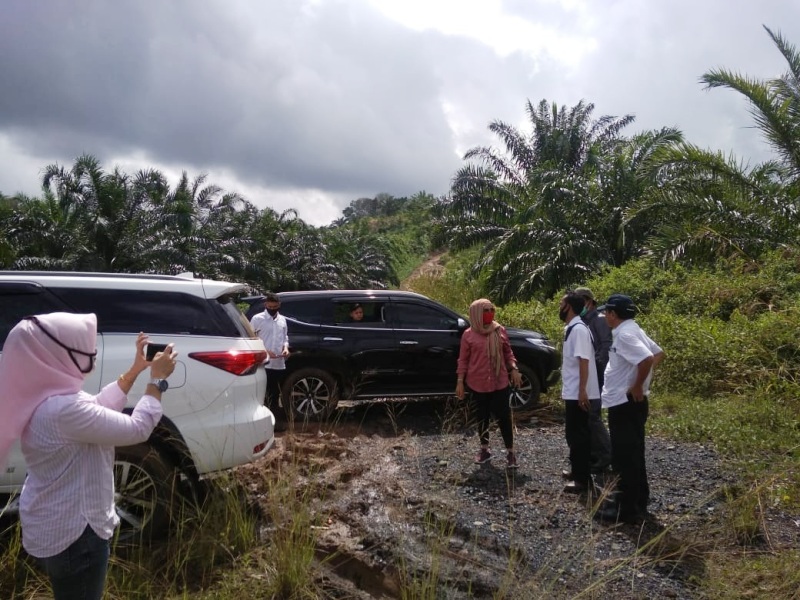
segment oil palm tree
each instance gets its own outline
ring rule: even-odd
[[[648,223],[625,219],[625,212],[649,187],[653,180],[644,176],[645,166],[657,148],[680,141],[680,132],[672,129],[644,133],[629,140],[620,135],[621,130],[633,121],[633,116],[592,118],[593,105],[582,102],[571,108],[558,108],[543,100],[535,108],[529,101],[526,107],[532,130],[528,135],[505,123],[495,121],[488,128],[500,138],[505,148],[481,147],[470,150],[464,157],[469,162],[455,174],[448,198],[438,206],[439,241],[447,240],[456,250],[476,246],[483,250],[474,272],[484,274],[491,294],[500,300],[536,295],[545,299],[570,284],[578,283],[605,264],[619,264],[639,253]]]
[[[746,97],[756,127],[775,154],[775,159],[750,167],[734,157],[701,149],[688,144],[663,152],[660,157],[660,168],[670,172],[670,182],[652,202],[639,208],[638,211],[659,211],[670,216],[652,239],[652,251],[662,260],[681,260],[695,262],[712,262],[721,256],[740,255],[754,259],[765,249],[797,244],[797,231],[800,224],[800,52],[781,35],[764,27],[786,61],[788,70],[777,78],[761,80],[724,69],[710,70],[701,79],[708,89],[730,88]]]

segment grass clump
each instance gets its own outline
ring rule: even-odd
[[[714,600],[737,600],[745,598],[797,600],[800,596],[800,571],[797,567],[800,562],[800,551],[796,549],[779,554],[742,552],[739,556],[727,556],[722,560],[708,560],[708,577],[703,583],[703,589],[707,598]]]

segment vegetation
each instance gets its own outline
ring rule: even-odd
[[[678,130],[666,128],[623,137],[622,130],[633,122],[633,116],[592,118],[593,105],[582,102],[568,109],[542,100],[536,107],[528,101],[529,134],[497,120],[488,127],[501,141],[504,148],[478,147],[465,154],[466,165],[455,175],[449,195],[437,207],[440,240],[449,239],[452,249],[481,248],[472,270],[486,282],[484,292],[501,302],[550,297],[558,291],[579,284],[590,275],[639,257],[648,257],[662,264],[678,261],[688,265],[712,265],[717,259],[738,256],[755,259],[772,249],[795,245],[800,207],[800,52],[783,37],[766,29],[789,66],[786,74],[763,82],[722,69],[709,71],[701,78],[708,88],[726,87],[743,94],[750,104],[756,126],[776,153],[775,159],[748,169],[736,157],[701,149],[685,141]]]
[[[759,262],[736,257],[702,269],[672,262],[666,269],[642,257],[587,280],[587,284],[599,298],[621,291],[631,294],[643,311],[637,319],[665,350],[667,358],[659,367],[653,386],[655,400],[651,404],[650,434],[714,447],[740,482],[734,487],[720,490],[727,502],[723,516],[709,529],[695,532],[696,539],[706,539],[706,548],[672,549],[701,555],[708,567],[700,586],[712,598],[732,598],[750,594],[769,599],[793,597],[800,582],[795,569],[797,549],[775,548],[769,543],[766,524],[772,510],[795,515],[800,508],[800,347],[795,336],[800,326],[800,248],[768,251]],[[539,329],[559,341],[564,327],[557,317],[558,298],[544,302],[534,301],[505,304],[498,313],[498,320],[509,326]],[[449,285],[436,285],[434,278],[420,279],[421,288],[440,301],[459,301],[459,290],[452,289],[453,275],[447,272],[443,277]],[[734,539],[733,548],[723,551],[721,547]],[[736,572],[749,574],[744,580],[733,576]],[[666,543],[662,536],[652,544]]]
[[[638,319],[668,354],[656,377],[651,433],[713,445],[739,477],[740,485],[723,490],[727,513],[714,534],[736,540],[739,551],[727,554],[707,551],[704,587],[715,597],[734,597],[744,586],[758,597],[783,598],[797,593],[797,550],[774,550],[761,542],[767,510],[797,511],[800,506],[800,387],[800,249],[797,244],[800,204],[800,52],[779,34],[766,29],[789,66],[783,76],[761,81],[718,68],[702,76],[707,88],[725,87],[741,94],[749,101],[755,124],[776,153],[776,159],[750,168],[734,157],[696,147],[671,128],[622,135],[634,117],[593,116],[593,104],[581,102],[572,107],[527,103],[529,134],[497,120],[489,126],[504,148],[479,147],[468,152],[447,197],[438,201],[423,192],[406,200],[385,195],[354,200],[337,222],[326,228],[311,228],[290,211],[278,214],[185,174],[173,189],[158,171],[106,172],[92,156],[83,156],[68,170],[55,165],[45,168],[42,198],[0,196],[0,262],[3,267],[176,273],[187,269],[272,290],[396,285],[433,246],[447,247],[444,274],[415,278],[413,288],[464,313],[471,300],[485,294],[502,305],[498,317],[504,324],[541,330],[558,340],[561,330],[554,296],[570,285],[587,284],[601,299],[616,291],[630,294],[643,312]],[[274,516],[269,561],[260,554],[247,515],[225,513],[223,499],[205,508],[202,515],[221,514],[214,524],[186,527],[170,561],[116,562],[112,568],[112,597],[151,597],[188,594],[186,572],[209,565],[225,564],[234,574],[252,562],[282,566],[266,576],[274,597],[313,597],[313,584],[306,573],[313,549],[307,495],[295,496],[280,487],[288,480],[277,479],[272,493],[287,501]],[[18,534],[14,534],[0,557],[2,585],[27,598],[46,585],[20,554]],[[407,573],[405,597],[435,597],[436,561],[427,573]],[[224,577],[217,587],[245,596],[250,592],[241,579]],[[191,590],[193,597],[221,597],[216,592]],[[434,559],[443,548],[436,539],[431,543]]]
[[[406,273],[427,252],[430,226],[424,215],[436,201],[423,192],[411,198],[397,198],[387,195],[353,201],[351,210],[345,209],[346,217],[327,227],[315,228],[300,220],[293,210],[279,214],[268,208],[260,210],[239,195],[206,183],[204,174],[191,180],[185,172],[173,189],[159,171],[145,169],[132,176],[115,169],[108,173],[94,156],[80,156],[70,170],[56,164],[44,168],[42,198],[0,196],[0,268],[177,274],[188,271],[211,277],[245,282],[260,290],[282,290],[340,288],[382,288],[399,283],[399,272]]]

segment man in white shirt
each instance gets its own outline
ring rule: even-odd
[[[598,313],[597,306],[593,293],[589,288],[579,287],[574,290],[576,294],[582,296],[585,302],[584,308],[579,314],[582,320],[588,327],[591,333],[595,354],[594,358],[598,377],[598,387],[602,390],[604,379],[604,373],[612,340],[611,330],[602,315]],[[597,402],[592,402],[589,415],[589,425],[591,440],[591,456],[592,472],[603,478],[611,463],[611,446],[610,437],[601,413],[601,403],[598,395]]]
[[[664,359],[664,352],[639,326],[634,320],[637,309],[630,297],[620,294],[614,294],[597,311],[605,312],[607,324],[612,328],[613,340],[601,395],[603,407],[607,408],[612,449],[612,464],[615,472],[619,477],[619,491],[614,500],[609,502],[595,514],[605,520],[635,520],[646,515],[649,493],[645,460],[645,424],[649,413],[648,397],[653,368]]]
[[[274,410],[283,406],[281,399],[281,385],[285,369],[285,360],[289,353],[289,342],[286,318],[279,314],[280,301],[277,295],[269,293],[265,297],[265,310],[261,313],[256,314],[251,320],[251,325],[264,344],[267,351],[269,360],[265,366],[268,374],[266,404]]]
[[[571,290],[561,300],[559,308],[559,317],[566,324],[562,356],[562,396],[565,406],[565,433],[568,444],[572,478],[564,487],[564,491],[570,493],[582,493],[590,489],[592,483],[590,467],[591,436],[589,426],[589,416],[592,402],[600,404],[600,395],[591,333],[579,316],[584,306],[584,298]]]

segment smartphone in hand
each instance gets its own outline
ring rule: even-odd
[[[146,347],[145,356],[148,361],[152,361],[157,353],[162,352],[167,349],[167,344],[162,344],[148,343]]]

